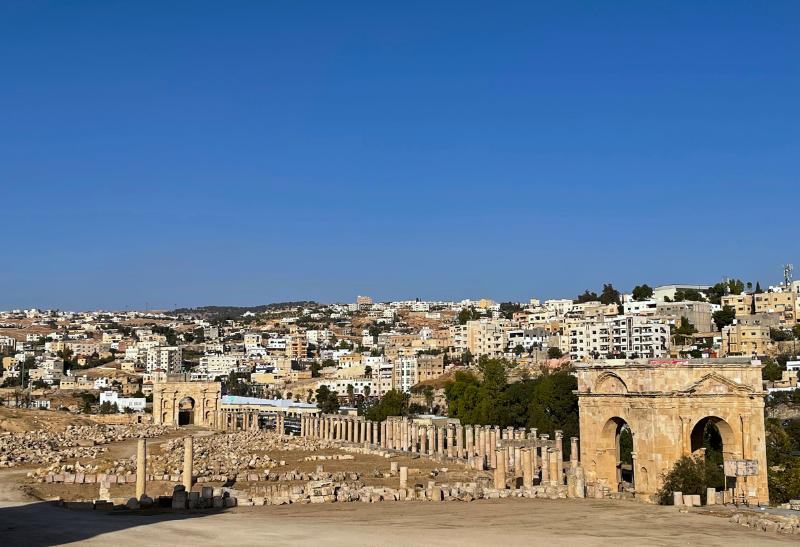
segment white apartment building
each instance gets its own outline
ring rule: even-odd
[[[410,388],[418,382],[417,357],[401,357],[396,359],[393,365],[394,389],[407,393],[410,392]]]
[[[218,376],[227,376],[232,371],[238,368],[240,361],[239,357],[235,355],[214,354],[204,356],[199,358],[198,372],[202,373],[212,379]]]
[[[507,335],[508,343],[507,349],[512,352],[517,345],[521,345],[527,352],[532,348],[545,348],[548,346],[549,334],[546,330],[542,328],[536,329],[516,329],[508,331]]]
[[[624,315],[654,315],[657,310],[657,302],[654,298],[649,300],[639,301],[632,300],[626,301],[623,305]]]
[[[170,346],[159,346],[147,350],[146,366],[147,372],[152,372],[157,369],[161,369],[169,373],[176,373],[180,372],[182,363],[182,351],[180,347]]]
[[[110,391],[102,391],[100,394],[100,405],[107,402],[112,405],[116,404],[119,412],[125,412],[126,409],[130,409],[135,412],[144,412],[146,405],[146,399],[143,397],[139,398],[129,397],[119,397],[119,394],[115,391],[108,390]]]
[[[579,321],[568,323],[565,328],[570,356],[573,360],[587,361],[596,356],[603,357],[609,354],[624,354],[628,357],[634,356],[654,358],[664,357],[669,354],[670,340],[670,328],[666,323],[640,316],[618,316],[600,321]]]
[[[544,307],[549,310],[553,312],[557,316],[563,316],[570,310],[573,305],[573,301],[570,299],[553,299],[544,301]]]
[[[336,378],[320,380],[316,384],[317,389],[322,386],[327,386],[329,390],[337,392],[338,396],[343,397],[347,396],[348,392],[348,386],[352,384],[355,396],[362,395],[366,396],[365,391],[368,387],[370,396],[375,395],[373,385],[373,381],[371,378],[361,377],[359,378]]]

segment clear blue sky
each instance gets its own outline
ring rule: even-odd
[[[0,3],[0,192],[3,251],[0,255],[0,309],[34,306],[80,309],[259,303],[299,299],[352,301],[358,293],[382,299],[490,297],[499,300],[574,296],[609,281],[625,291],[637,283],[715,282],[726,274],[766,284],[779,281],[783,262],[800,263],[798,236],[800,136],[800,2],[793,2],[302,2],[49,2],[32,0]]]

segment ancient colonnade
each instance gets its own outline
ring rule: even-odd
[[[539,484],[567,485],[563,454],[563,433],[555,430],[554,440],[534,429],[477,425],[463,425],[449,421],[423,423],[404,417],[391,417],[382,422],[371,421],[359,416],[325,415],[301,416],[300,436],[316,438],[433,457],[460,460],[478,470],[494,470],[497,484],[501,479],[505,483],[507,472],[522,482],[521,486],[531,487],[537,477]],[[571,437],[569,469],[579,468],[578,453],[578,437]]]

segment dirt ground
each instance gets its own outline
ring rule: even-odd
[[[463,502],[403,502],[318,504],[237,508],[223,512],[172,513],[153,515],[68,510],[40,500],[55,496],[71,499],[96,497],[97,485],[55,485],[31,484],[24,467],[0,470],[0,545],[122,544],[127,546],[176,545],[327,545],[502,545],[506,546],[540,544],[557,545],[699,545],[708,546],[796,544],[796,539],[757,531],[727,522],[722,509],[719,517],[698,512],[681,513],[673,507],[662,507],[622,501],[513,499]],[[398,478],[369,478],[374,469],[389,471],[390,460],[377,456],[354,454],[356,460],[302,461],[308,454],[348,454],[336,448],[311,452],[270,452],[270,457],[287,462],[278,472],[296,469],[310,473],[319,463],[328,471],[359,471],[366,483],[397,487]],[[432,461],[404,456],[392,459],[410,468],[410,481],[424,484],[436,467]],[[128,457],[135,452],[135,439],[112,444],[102,458]],[[455,482],[470,477],[462,466],[454,466],[436,477],[437,482]],[[187,434],[183,429],[152,441],[150,448],[156,454],[164,440]],[[133,494],[133,485],[112,486],[112,497],[127,497]],[[148,493],[170,492],[172,484],[149,483]],[[236,483],[235,489],[248,489],[247,483]]]
[[[65,510],[43,503],[27,504],[0,502],[0,534],[4,545],[60,545],[65,544],[146,546],[161,545],[340,545],[441,545],[445,546],[498,545],[510,546],[521,545],[695,545],[710,546],[796,544],[796,540],[753,530],[729,523],[726,519],[691,513],[679,513],[673,508],[607,501],[509,499],[480,501],[471,503],[445,502],[301,505],[274,507],[241,508],[222,513],[154,515],[111,514]]]

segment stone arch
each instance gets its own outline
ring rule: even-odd
[[[178,402],[178,426],[191,425],[195,424],[195,415],[197,408],[195,400],[190,396],[185,396]]]
[[[731,459],[735,458],[737,453],[736,448],[735,434],[733,429],[727,421],[717,416],[709,415],[697,420],[691,429],[690,440],[691,453],[694,454],[704,447],[704,438],[707,428],[712,427],[717,431],[721,439],[722,447],[722,453],[725,459]]]
[[[629,392],[626,383],[617,375],[611,372],[607,372],[600,375],[596,383],[595,389],[595,393],[623,394]]]
[[[604,480],[612,491],[619,491],[626,482],[633,486],[635,472],[632,461],[628,464],[622,461],[622,454],[620,440],[626,430],[630,432],[632,439],[631,453],[635,453],[635,437],[628,421],[619,416],[614,416],[605,421],[600,436],[600,444],[597,461],[597,477]]]

